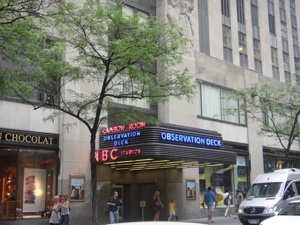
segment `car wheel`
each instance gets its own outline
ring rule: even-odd
[[[245,225],[249,225],[251,224],[245,223],[242,224]]]

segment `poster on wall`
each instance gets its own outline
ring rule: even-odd
[[[24,170],[24,179],[23,184],[24,182],[23,191],[24,189],[23,196],[23,212],[38,212],[44,210],[45,206],[46,183],[46,169],[26,168]]]
[[[186,197],[189,201],[189,199],[191,200],[195,200],[196,198],[196,184],[195,180],[186,180],[186,189],[187,195]]]
[[[70,201],[84,201],[84,192],[85,180],[85,176],[81,174],[70,174]]]

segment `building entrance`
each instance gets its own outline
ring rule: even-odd
[[[153,184],[150,183],[146,184],[131,184],[123,185],[124,189],[123,206],[123,208],[124,216],[122,217],[123,221],[152,221],[154,217],[154,215],[152,207],[152,198],[154,193],[157,189],[157,185],[152,183]]]

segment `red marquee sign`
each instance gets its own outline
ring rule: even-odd
[[[115,161],[117,160],[119,156],[125,157],[128,156],[137,155],[141,154],[141,150],[140,148],[132,149],[119,150],[116,148],[112,148],[114,149],[108,150],[109,149],[97,150],[95,153],[95,158],[97,162]]]
[[[134,130],[144,128],[146,127],[146,122],[135,122],[137,123],[133,123],[126,125],[128,126],[122,125],[116,126],[102,129],[101,133],[104,135],[113,133],[117,133],[127,130]]]

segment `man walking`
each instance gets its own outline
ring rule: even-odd
[[[108,200],[107,204],[109,207],[109,212],[110,224],[117,223],[118,223],[119,215],[119,210],[120,202],[118,198],[118,192],[114,192],[113,197],[112,197]]]
[[[235,211],[238,216],[238,210],[241,203],[241,202],[244,200],[243,195],[237,188],[235,195],[236,200],[236,204],[235,207],[236,211]]]
[[[216,200],[215,194],[212,191],[211,187],[208,187],[207,191],[204,195],[204,200],[208,208],[208,223],[212,223],[213,222],[212,217],[214,209],[214,204]]]
[[[224,196],[223,196],[225,207],[226,205],[226,208],[224,216],[227,217],[228,215],[229,210],[231,203],[231,195],[228,190],[226,190]],[[231,217],[231,215],[229,212],[229,216]]]

